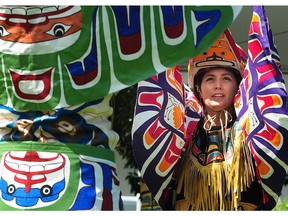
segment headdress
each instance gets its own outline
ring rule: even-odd
[[[206,68],[207,69],[215,67],[220,67],[235,68],[240,74],[243,78],[243,73],[247,57],[245,53],[240,46],[237,45],[232,37],[229,29],[226,29],[224,33],[219,36],[219,37],[210,48],[201,54],[189,60],[188,69],[188,85],[193,91],[194,87],[195,77],[198,73],[202,69]]]

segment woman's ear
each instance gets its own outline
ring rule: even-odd
[[[201,92],[199,86],[197,84],[195,87],[196,92],[199,94],[200,97]]]

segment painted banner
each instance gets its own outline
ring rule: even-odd
[[[0,104],[20,110],[48,110],[75,105],[89,101],[100,99],[109,94],[120,90],[185,61],[202,52],[212,44],[217,38],[233,21],[241,10],[242,6],[81,6],[0,6]]]
[[[113,151],[120,137],[111,129],[110,119],[113,111],[110,105],[110,99],[113,93],[146,79],[162,72],[195,56],[207,49],[235,19],[241,10],[241,6],[56,6],[15,6],[0,6],[0,123],[1,127],[0,158],[0,209],[10,210],[122,210],[123,206],[113,155]],[[177,155],[182,150],[175,146],[174,140],[182,142],[184,129],[182,120],[174,119],[179,131],[179,136],[173,136],[172,148]],[[170,175],[172,169],[168,166],[176,161],[165,158],[160,168],[164,175]],[[167,119],[171,121],[171,112],[182,115],[181,106],[172,110],[168,107]],[[178,92],[182,91],[182,81],[170,80],[169,85],[176,87]],[[176,105],[175,97],[170,97],[168,105]],[[153,135],[148,140],[153,142]]]

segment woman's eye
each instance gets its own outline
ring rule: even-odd
[[[222,79],[226,80],[231,81],[231,78],[229,77],[225,77]]]
[[[215,79],[211,77],[208,78],[207,77],[205,81],[207,82],[212,81]]]
[[[58,24],[54,24],[50,30],[46,32],[48,34],[53,36],[60,37],[64,35],[71,27],[72,26],[68,26],[61,23],[56,23]]]
[[[0,25],[0,38],[1,38],[10,34],[6,29],[6,28]]]

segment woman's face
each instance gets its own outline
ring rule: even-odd
[[[235,94],[236,94],[238,89],[238,85],[235,76],[229,71],[223,68],[216,68],[209,71],[204,74],[200,88],[200,95],[203,100],[206,109],[209,115],[213,115],[220,111],[225,109],[228,111],[232,111]]]

